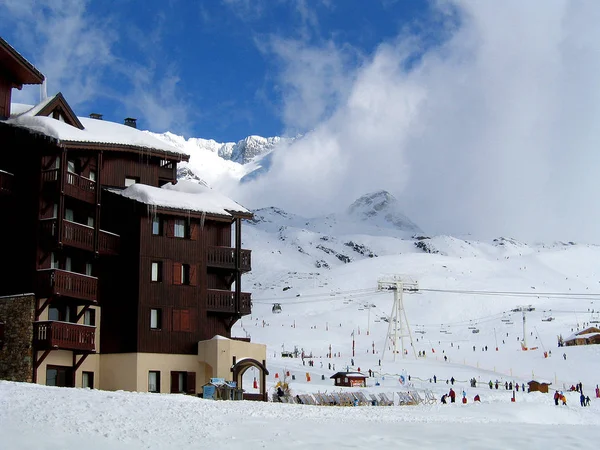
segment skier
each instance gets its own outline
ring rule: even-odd
[[[451,388],[450,389],[449,394],[451,401],[451,403],[455,403],[455,399],[456,395],[455,391]]]
[[[437,378],[435,374],[433,377],[434,384],[435,383],[437,383]]]
[[[560,399],[559,392],[557,391],[555,391],[554,398],[555,405],[558,405],[559,403],[559,397]]]
[[[490,379],[489,384],[489,388],[492,389],[493,387],[493,383]]]
[[[580,403],[583,408],[585,406],[586,398],[585,400],[585,396],[582,392],[580,395]]]
[[[450,380],[452,385],[454,385],[455,379],[452,377]]]

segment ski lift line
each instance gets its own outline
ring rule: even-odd
[[[318,303],[322,302],[343,301],[345,298],[333,298],[330,296],[325,296],[321,298],[315,298],[307,300],[298,300],[294,301],[278,302],[284,306],[297,304]],[[380,293],[372,292],[374,293],[366,293],[354,295],[352,298],[355,299],[367,298],[372,297]],[[268,301],[254,301],[253,299],[252,304],[258,304],[271,305],[276,302]],[[297,298],[296,296],[292,298]]]
[[[561,292],[537,292],[515,291],[494,291],[472,290],[460,290],[442,289],[422,288],[421,286],[420,291],[433,292],[453,293],[460,294],[489,295],[523,296],[544,297],[585,297],[600,298],[600,293],[583,293]]]
[[[355,293],[377,293],[382,292],[376,289],[370,288],[361,289],[342,291],[338,291],[327,293],[320,293],[301,295],[305,298],[312,297],[328,297],[342,295],[351,295]],[[256,303],[259,301],[264,301],[268,303],[272,303],[281,300],[289,299],[293,299],[298,298],[295,296],[283,296],[279,297],[275,297],[261,298],[256,301],[254,299],[253,302]]]

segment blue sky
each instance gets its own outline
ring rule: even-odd
[[[99,111],[109,120],[119,121],[126,116],[138,117],[140,128],[214,139],[218,141],[236,141],[252,134],[267,136],[302,133],[327,116],[335,107],[337,96],[323,93],[323,109],[305,119],[291,120],[285,107],[298,91],[289,67],[294,52],[312,48],[343,53],[345,71],[354,71],[380,45],[408,29],[426,38],[439,36],[429,2],[416,0],[213,0],[197,2],[180,0],[124,0],[116,2],[88,2],[76,0],[7,0],[0,5],[3,37],[48,76],[48,93],[62,91],[79,116]],[[33,101],[38,94],[34,88],[14,96],[16,101]],[[325,63],[318,70],[328,71]]]

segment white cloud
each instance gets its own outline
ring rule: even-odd
[[[91,111],[80,110],[86,103],[100,99],[110,99],[118,104],[126,115],[134,115],[141,119],[143,125],[158,131],[170,130],[183,133],[189,126],[187,98],[183,97],[178,85],[179,78],[175,66],[166,59],[167,53],[162,53],[160,65],[154,63],[154,54],[160,46],[166,19],[164,13],[156,13],[151,33],[143,33],[132,24],[125,27],[121,26],[118,17],[97,17],[87,7],[89,2],[77,0],[6,0],[0,7],[0,19],[16,24],[16,32],[9,42],[39,69],[47,78],[49,96],[61,90],[77,114],[84,115]],[[116,45],[136,45],[139,50],[138,57],[148,59],[144,65],[131,61],[124,61],[116,52]],[[36,86],[13,92],[13,102],[37,103],[39,99],[39,90]],[[120,120],[110,116],[109,120]]]
[[[277,41],[272,50],[284,63],[280,73],[284,103],[283,118],[290,127],[317,125],[307,137],[275,156],[271,175],[243,188],[248,203],[260,197],[260,205],[273,204],[310,215],[341,209],[362,193],[383,187],[402,199],[408,214],[425,229],[434,232],[509,235],[529,239],[599,240],[600,188],[597,173],[600,162],[600,41],[600,3],[590,2],[547,1],[542,9],[536,4],[517,1],[481,2],[457,0],[439,3],[443,12],[456,8],[455,14],[447,16],[452,33],[446,42],[422,53],[417,36],[401,36],[394,41],[385,43],[355,72],[349,71],[339,51],[330,46],[314,48],[291,41]]]

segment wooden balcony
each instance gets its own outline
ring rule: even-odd
[[[65,220],[63,220],[63,227],[62,242],[64,245],[89,251],[94,251],[94,228],[81,224]],[[106,255],[114,255],[118,254],[120,236],[100,229],[99,236],[99,253]],[[43,239],[52,238],[55,242],[58,237],[58,222],[56,218],[40,220],[42,236]]]
[[[0,195],[12,194],[14,190],[14,175],[8,172],[0,170]]]
[[[235,248],[211,246],[207,248],[207,266],[212,267],[222,268],[234,270],[235,268]],[[247,272],[251,270],[251,250],[241,249],[241,269],[243,272]]]
[[[228,313],[233,314],[236,312],[235,307],[235,292],[231,291],[208,289],[207,292],[207,311],[211,312]],[[251,313],[251,294],[249,293],[242,292],[240,302],[240,313],[243,315],[247,315]]]
[[[65,194],[72,197],[91,203],[94,203],[96,199],[96,182],[89,179],[67,171],[66,181],[64,186]]]
[[[66,322],[52,321],[47,321],[43,322],[34,322],[34,345],[37,350],[49,350],[56,349],[87,352],[95,352],[96,348],[95,341],[95,333],[96,327]]]
[[[56,269],[43,269],[38,271],[37,277],[36,294],[39,297],[62,296],[80,300],[86,302],[97,303],[98,278],[68,271]]]
[[[89,203],[94,203],[96,199],[96,182],[89,179],[67,171],[66,179],[64,185],[64,193],[69,196],[85,201]],[[55,183],[59,180],[60,174],[60,169],[42,170],[41,177],[43,183]]]

